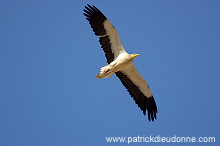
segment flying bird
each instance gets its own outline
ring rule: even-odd
[[[121,42],[117,31],[115,28],[106,17],[99,9],[94,6],[88,4],[86,5],[83,13],[91,26],[96,36],[99,36],[99,41],[104,51],[107,61],[108,65],[101,68],[100,73],[95,77],[99,79],[104,78],[108,78],[114,74],[118,77],[133,99],[138,106],[143,112],[144,115],[146,115],[146,109],[148,112],[148,120],[153,121],[156,119],[157,109],[156,103],[153,96],[147,83],[144,79],[138,72],[134,66],[133,61],[140,54],[128,54],[123,47]]]

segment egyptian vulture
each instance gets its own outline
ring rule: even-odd
[[[107,61],[108,65],[101,68],[100,73],[95,77],[99,79],[103,78],[107,78],[111,76],[115,73],[129,93],[133,98],[135,102],[142,111],[145,116],[146,114],[146,109],[148,112],[148,120],[150,121],[156,119],[157,109],[156,103],[147,83],[144,79],[138,72],[134,66],[133,61],[140,54],[128,54],[123,47],[121,43],[119,38],[118,33],[115,28],[105,16],[101,11],[94,6],[88,4],[86,5],[83,13],[91,26],[96,36],[99,36],[99,41],[104,51]]]

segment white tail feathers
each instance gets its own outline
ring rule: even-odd
[[[95,77],[99,79],[104,78],[108,78],[115,73],[111,71],[112,67],[111,68],[108,64],[107,66],[105,66],[100,69],[100,73]]]

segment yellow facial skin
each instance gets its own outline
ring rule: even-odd
[[[132,58],[135,58],[141,54],[131,54]]]

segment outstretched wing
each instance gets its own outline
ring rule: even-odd
[[[119,54],[123,53],[127,53],[124,49],[120,41],[117,30],[114,27],[101,11],[94,6],[86,5],[84,11],[86,13],[83,13],[91,26],[96,36],[100,36],[99,39],[100,44],[104,51],[107,61],[109,64],[119,56]]]
[[[118,77],[129,93],[133,98],[135,102],[138,106],[142,110],[144,115],[146,115],[146,109],[148,112],[148,120],[150,121],[156,119],[157,108],[156,103],[152,94],[147,83],[144,79],[138,72],[134,66],[133,63],[132,63],[122,70],[118,72],[116,72],[116,76]]]

